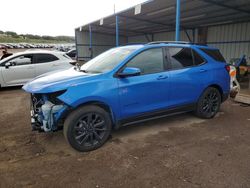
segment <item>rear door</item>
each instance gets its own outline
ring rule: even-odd
[[[167,47],[168,61],[170,65],[169,76],[170,91],[169,96],[169,104],[174,107],[179,106],[191,104],[196,102],[203,91],[207,81],[205,80],[209,80],[211,76],[211,72],[208,69],[208,63],[194,50],[188,47]]]
[[[29,81],[30,80],[35,77],[35,68],[33,64],[32,65],[33,59],[33,55],[31,54],[27,54],[29,55],[21,55],[5,62],[5,64],[10,62],[11,66],[5,67],[3,65],[2,72],[2,73],[5,84],[9,86],[13,85],[22,85]]]
[[[35,71],[36,76],[38,76],[45,73],[59,69],[60,69],[60,63],[58,58],[52,54],[40,53],[41,54],[36,54],[34,55]]]
[[[140,53],[130,60],[126,65],[128,67],[133,67],[141,69],[141,75],[122,78],[118,78],[119,92],[122,116],[124,118],[140,115],[144,113],[150,112],[162,109],[168,107],[168,96],[169,88],[168,77],[168,73],[166,70],[164,57],[162,48],[155,48],[151,49],[148,49]]]

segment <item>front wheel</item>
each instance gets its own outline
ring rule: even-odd
[[[220,108],[221,100],[221,95],[217,88],[209,87],[203,93],[199,99],[198,104],[197,102],[196,115],[199,117],[207,119],[212,118],[216,115]]]
[[[84,106],[77,109],[70,114],[65,121],[64,126],[64,135],[69,144],[75,149],[79,151],[84,152],[94,150],[102,146],[107,140],[111,132],[112,123],[111,121],[110,114],[103,109],[97,106],[91,105],[87,105],[89,106]]]

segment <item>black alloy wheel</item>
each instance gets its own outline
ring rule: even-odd
[[[74,137],[77,142],[81,145],[92,146],[97,144],[102,140],[105,135],[105,133],[107,130],[108,129],[105,123],[105,121],[104,117],[100,114],[93,112],[91,113],[90,113],[83,115],[75,125],[74,128]]]
[[[64,134],[66,139],[73,148],[79,151],[90,151],[96,149],[100,147],[105,143],[109,136],[111,132],[112,123],[111,122],[110,114],[103,109],[97,106],[89,105],[90,106],[85,106],[78,109],[74,111],[69,115],[65,121],[64,126]]]
[[[196,113],[199,117],[206,118],[212,118],[216,115],[220,108],[221,100],[221,95],[219,91],[215,88],[209,87],[203,93],[198,102]]]

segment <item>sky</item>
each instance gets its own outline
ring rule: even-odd
[[[116,8],[116,12],[130,7],[145,1],[146,0],[3,0],[0,4],[1,8],[0,13],[1,11],[2,18],[0,22],[0,30],[5,31],[13,31],[19,34],[30,34],[45,35],[56,36],[61,35],[74,36],[74,29],[78,27],[106,16],[114,13],[114,3]]]

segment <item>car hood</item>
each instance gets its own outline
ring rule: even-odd
[[[82,72],[77,71],[73,68],[72,68],[62,71],[56,71],[44,74],[35,78],[35,79],[29,82],[23,86],[23,90],[30,93],[50,93],[58,91],[67,89],[69,87],[78,85],[93,79],[95,77],[100,76],[100,74],[90,74]]]

